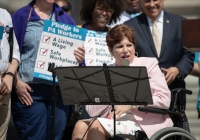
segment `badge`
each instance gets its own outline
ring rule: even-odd
[[[7,24],[5,27],[5,31],[8,35],[10,31],[10,28]]]

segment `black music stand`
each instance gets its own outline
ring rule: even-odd
[[[149,82],[149,76],[148,78],[146,67],[138,67],[120,66],[114,67],[116,66],[112,66],[108,67],[105,63],[102,67],[98,66],[78,67],[59,67],[55,69],[58,80],[59,85],[64,104],[69,105],[76,104],[97,105],[101,105],[103,104],[108,105],[112,105],[112,109],[115,114],[114,105],[142,105],[153,104],[152,96],[150,87]],[[115,115],[114,116],[114,137],[115,135]]]
[[[53,80],[52,85],[52,94],[51,92],[52,98],[52,107],[51,122],[51,140],[54,140],[55,134],[55,118],[56,114],[55,116],[56,106],[56,101],[57,97],[56,88],[56,74],[55,67],[55,63],[51,62],[53,63],[49,63],[48,70],[48,71],[52,73]]]

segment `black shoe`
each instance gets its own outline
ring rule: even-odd
[[[197,108],[198,118],[199,120],[200,118],[200,108]]]

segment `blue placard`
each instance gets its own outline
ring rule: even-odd
[[[40,73],[36,72],[34,72],[33,75],[34,77],[46,80],[51,81],[53,81],[53,77],[50,75]],[[57,76],[55,80],[57,83],[58,81]]]
[[[50,21],[51,20],[46,20],[44,24],[44,26],[39,46],[34,70],[33,77],[50,81],[52,81],[52,75],[53,74],[48,71],[47,72],[48,66],[48,64],[53,62],[55,63],[55,67],[74,66],[78,66],[78,63],[74,55],[74,50],[78,48],[76,47],[83,46],[84,46],[84,42],[86,37],[87,31],[87,29],[79,28],[75,26],[70,25],[58,22]],[[56,82],[58,81],[56,78]]]
[[[107,34],[107,32],[97,32],[92,30],[88,30],[87,35],[85,36],[89,37],[93,37],[106,38]]]

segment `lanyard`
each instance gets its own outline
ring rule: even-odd
[[[31,7],[28,18],[28,21],[27,22],[31,21],[30,20],[31,15],[33,8],[34,7]],[[50,16],[48,20],[52,20],[53,15],[53,11],[52,9]]]

